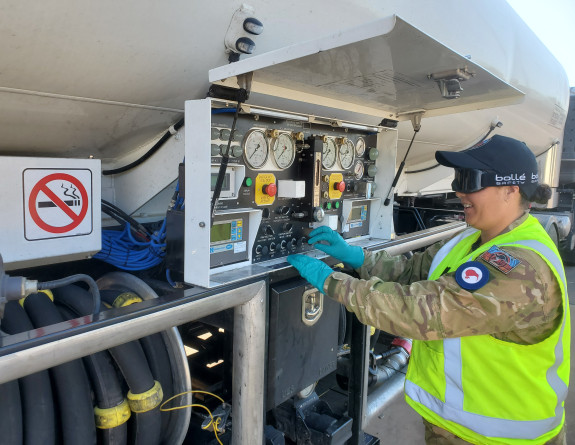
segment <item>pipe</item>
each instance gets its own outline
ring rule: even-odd
[[[264,282],[260,282],[260,287],[258,291],[250,301],[236,307],[234,311],[233,355],[232,414],[234,425],[232,432],[232,444],[236,445],[254,443],[265,443],[263,432],[263,426],[265,417],[264,404],[265,360],[266,330],[267,288]]]
[[[405,377],[404,373],[406,372],[407,368],[403,368],[400,372],[395,373],[385,384],[378,387],[368,395],[364,421],[364,426],[369,424],[373,421],[376,421],[376,417],[398,397],[402,395],[404,387]]]

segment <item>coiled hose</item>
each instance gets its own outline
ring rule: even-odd
[[[55,385],[62,426],[62,444],[67,445],[85,445],[96,444],[96,431],[93,408],[91,401],[91,391],[87,375],[81,360],[75,360],[49,369]],[[36,293],[28,296],[24,301],[24,307],[35,327],[39,328],[63,322],[64,320],[46,293]]]
[[[55,445],[56,437],[53,397],[50,379],[48,371],[42,371],[20,378],[18,382],[20,387],[20,395],[22,402],[22,424],[27,427],[23,429],[24,445]],[[33,330],[33,325],[22,306],[16,300],[6,303],[4,317],[2,321],[2,326],[6,333],[11,335]],[[15,428],[16,422],[11,424]]]
[[[128,426],[127,422],[130,416],[129,406],[123,407],[128,402],[124,398],[118,377],[110,355],[107,351],[101,351],[83,358],[82,360],[86,368],[95,397],[95,409],[98,444],[105,445],[126,445],[128,440]],[[65,306],[57,305],[60,313],[66,320],[77,318],[77,314]]]
[[[120,369],[129,387],[131,393],[135,395],[147,393],[154,388],[155,382],[148,365],[143,349],[138,341],[133,341],[109,349],[109,352]],[[158,406],[147,411],[134,413],[135,421],[131,433],[134,438],[134,443],[138,445],[156,445],[160,443],[161,431],[161,414]],[[79,316],[89,315],[90,311],[89,300],[77,296],[82,295],[74,286],[67,286],[53,290],[56,301],[66,306]]]

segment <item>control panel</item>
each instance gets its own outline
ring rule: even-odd
[[[235,104],[208,99],[186,103],[186,204],[185,231],[184,275],[193,277],[196,284],[207,285],[208,281],[198,282],[197,269],[203,267],[199,260],[209,256],[210,274],[285,258],[289,254],[308,252],[314,248],[307,243],[307,237],[313,228],[326,225],[340,232],[344,238],[372,236],[379,230],[379,236],[388,237],[392,228],[374,224],[371,215],[381,213],[381,199],[377,195],[382,177],[381,152],[385,151],[392,162],[386,162],[390,184],[393,174],[397,136],[395,130],[368,125],[350,124],[293,113],[247,107],[236,114]],[[198,131],[187,131],[191,127],[203,131],[204,143],[199,143]],[[210,203],[215,192],[218,196],[212,215]],[[221,168],[227,156],[227,167]],[[195,117],[190,122],[188,115]]]

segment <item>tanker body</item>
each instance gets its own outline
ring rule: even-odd
[[[411,341],[378,332],[370,338],[365,327],[299,277],[284,259],[290,253],[317,256],[336,268],[335,262],[306,243],[310,229],[327,224],[352,243],[374,251],[409,252],[456,233],[465,226],[451,194],[451,171],[435,164],[435,150],[462,150],[492,133],[523,139],[538,157],[542,181],[556,188],[569,93],[565,71],[504,0],[434,3],[423,0],[355,1],[217,2],[206,7],[196,2],[97,2],[61,0],[47,4],[25,0],[4,5],[0,41],[4,67],[0,71],[0,206],[0,317],[3,336],[0,351],[0,403],[10,415],[0,419],[4,443],[131,443],[138,444],[269,443],[379,443],[362,430],[401,390]],[[403,160],[405,167],[394,188],[391,184]],[[558,193],[547,207],[560,206]]]

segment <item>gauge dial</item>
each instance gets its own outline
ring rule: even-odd
[[[272,158],[274,162],[278,168],[283,169],[287,168],[292,165],[295,157],[295,144],[294,140],[291,135],[285,133],[281,133],[277,138],[273,140],[272,145]]]
[[[357,140],[355,148],[356,154],[359,157],[363,156],[365,152],[366,146],[366,144],[364,138],[361,137]]]
[[[355,179],[359,180],[363,177],[364,173],[364,165],[362,161],[360,160],[356,160],[356,161],[353,168],[353,175]]]
[[[333,167],[336,161],[337,157],[337,150],[336,145],[334,139],[330,138],[326,138],[323,144],[322,155],[322,164],[324,168],[329,169]]]
[[[268,143],[265,134],[260,130],[252,130],[247,133],[243,142],[244,158],[249,167],[253,169],[260,169],[265,163],[268,156]]]
[[[340,145],[339,150],[339,157],[340,163],[343,169],[348,169],[352,166],[354,158],[354,152],[355,148],[353,142],[347,140]]]

